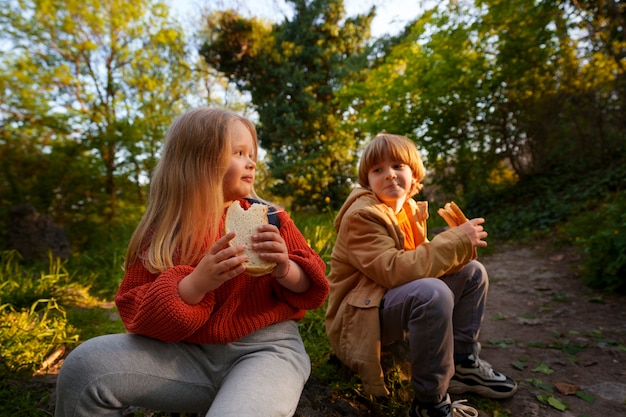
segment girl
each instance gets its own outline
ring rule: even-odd
[[[359,164],[359,187],[352,192],[336,217],[335,224],[338,234],[331,258],[331,289],[326,316],[326,326],[330,341],[339,359],[360,374],[366,392],[375,395],[388,395],[380,362],[380,346],[408,337],[415,399],[408,416],[433,417],[452,417],[452,407],[461,407],[469,415],[477,415],[475,409],[458,403],[452,404],[447,391],[458,394],[468,391],[495,398],[507,398],[518,389],[513,380],[493,371],[487,363],[478,359],[478,338],[488,287],[487,275],[483,266],[475,260],[476,248],[486,246],[483,218],[477,218],[443,232],[429,242],[426,236],[427,202],[416,202],[411,198],[421,190],[424,168],[416,146],[408,139],[399,135],[379,134],[366,148]]]
[[[251,205],[244,197],[256,197],[253,187],[258,147],[255,128],[249,120],[225,110],[198,108],[179,117],[169,129],[162,157],[152,176],[147,210],[130,241],[125,260],[125,275],[115,299],[121,318],[129,333],[102,336],[87,341],[73,350],[64,363],[58,378],[56,416],[121,416],[124,409],[131,405],[161,411],[202,412],[209,416],[290,416],[294,414],[302,391],[310,372],[310,363],[295,323],[309,310],[323,305],[329,291],[324,262],[309,246],[286,212],[276,212],[280,229],[271,224],[261,226],[253,239],[253,248],[266,260],[277,262],[273,272],[259,278],[245,275],[245,246],[230,246],[234,233],[222,235],[225,209],[237,199],[245,209]]]

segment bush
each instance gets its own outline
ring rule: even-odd
[[[567,232],[572,242],[581,248],[584,256],[581,265],[580,271],[586,284],[593,288],[617,292],[626,293],[626,194],[620,192],[612,195],[599,205],[585,210],[581,210],[581,214],[572,220],[567,228]]]
[[[486,188],[479,193],[465,196],[467,212],[469,216],[479,216],[486,217],[490,236],[507,240],[523,240],[527,238],[540,237],[552,234],[555,229],[578,216],[582,208],[604,200],[606,195],[625,192],[626,184],[626,163],[599,170],[586,172],[581,178],[580,172],[574,169],[563,171],[556,171],[534,176],[528,176],[513,186],[502,189],[492,189]]]

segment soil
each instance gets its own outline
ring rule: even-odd
[[[519,390],[512,398],[497,401],[496,411],[485,412],[479,409],[480,416],[545,417],[611,417],[626,416],[626,295],[609,294],[593,291],[583,284],[574,271],[580,257],[573,248],[557,249],[546,243],[536,244],[499,244],[490,253],[480,257],[490,276],[490,287],[486,313],[480,337],[482,347],[481,358],[492,364],[494,368],[518,381]],[[350,416],[379,416],[362,403],[356,404],[339,397],[331,387],[311,377],[303,394],[295,417]],[[456,396],[452,399],[468,398],[470,405],[478,408],[479,398],[471,396]]]
[[[626,296],[602,293],[590,290],[575,273],[580,260],[574,248],[554,249],[545,243],[532,246],[503,246],[483,259],[491,281],[487,310],[481,333],[482,351],[481,356],[498,370],[517,380],[520,387],[518,393],[510,399],[502,401],[502,406],[510,411],[513,416],[564,416],[614,417],[626,415]],[[570,407],[563,411],[539,401],[538,396],[552,396]]]

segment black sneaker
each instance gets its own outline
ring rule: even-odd
[[[461,404],[467,400],[459,400],[452,403],[448,394],[446,397],[439,403],[421,403],[414,399],[413,403],[408,412],[408,417],[478,417],[478,413],[477,410],[470,406]]]
[[[467,361],[456,365],[455,374],[452,378],[449,385],[448,392],[454,394],[461,394],[469,392],[474,393],[489,398],[501,399],[511,397],[518,389],[517,383],[512,379],[500,373],[494,371],[489,363],[480,359],[471,354]]]

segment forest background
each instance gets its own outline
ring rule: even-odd
[[[500,240],[540,238],[578,247],[583,256],[579,273],[585,284],[608,291],[626,292],[626,23],[626,5],[615,0],[462,0],[437,3],[392,35],[370,36],[375,7],[365,14],[347,17],[342,0],[288,0],[293,13],[278,22],[245,15],[220,3],[210,4],[199,13],[193,30],[174,18],[167,2],[156,0],[0,0],[0,248],[2,252],[0,279],[1,348],[0,374],[12,376],[38,370],[47,356],[61,345],[70,347],[105,328],[88,328],[94,317],[73,307],[110,301],[119,283],[126,244],[144,209],[151,172],[157,162],[167,127],[183,111],[202,105],[227,107],[256,121],[262,153],[256,187],[262,197],[286,206],[314,247],[327,261],[333,241],[332,218],[355,183],[357,158],[367,140],[380,131],[402,134],[416,141],[427,166],[426,192],[417,198],[430,200],[433,209],[453,199],[471,216],[488,217],[490,236]],[[16,207],[26,205],[61,226],[69,244],[66,256],[49,253],[44,247],[27,255],[13,251],[10,231]],[[2,395],[15,396],[3,378]]]

